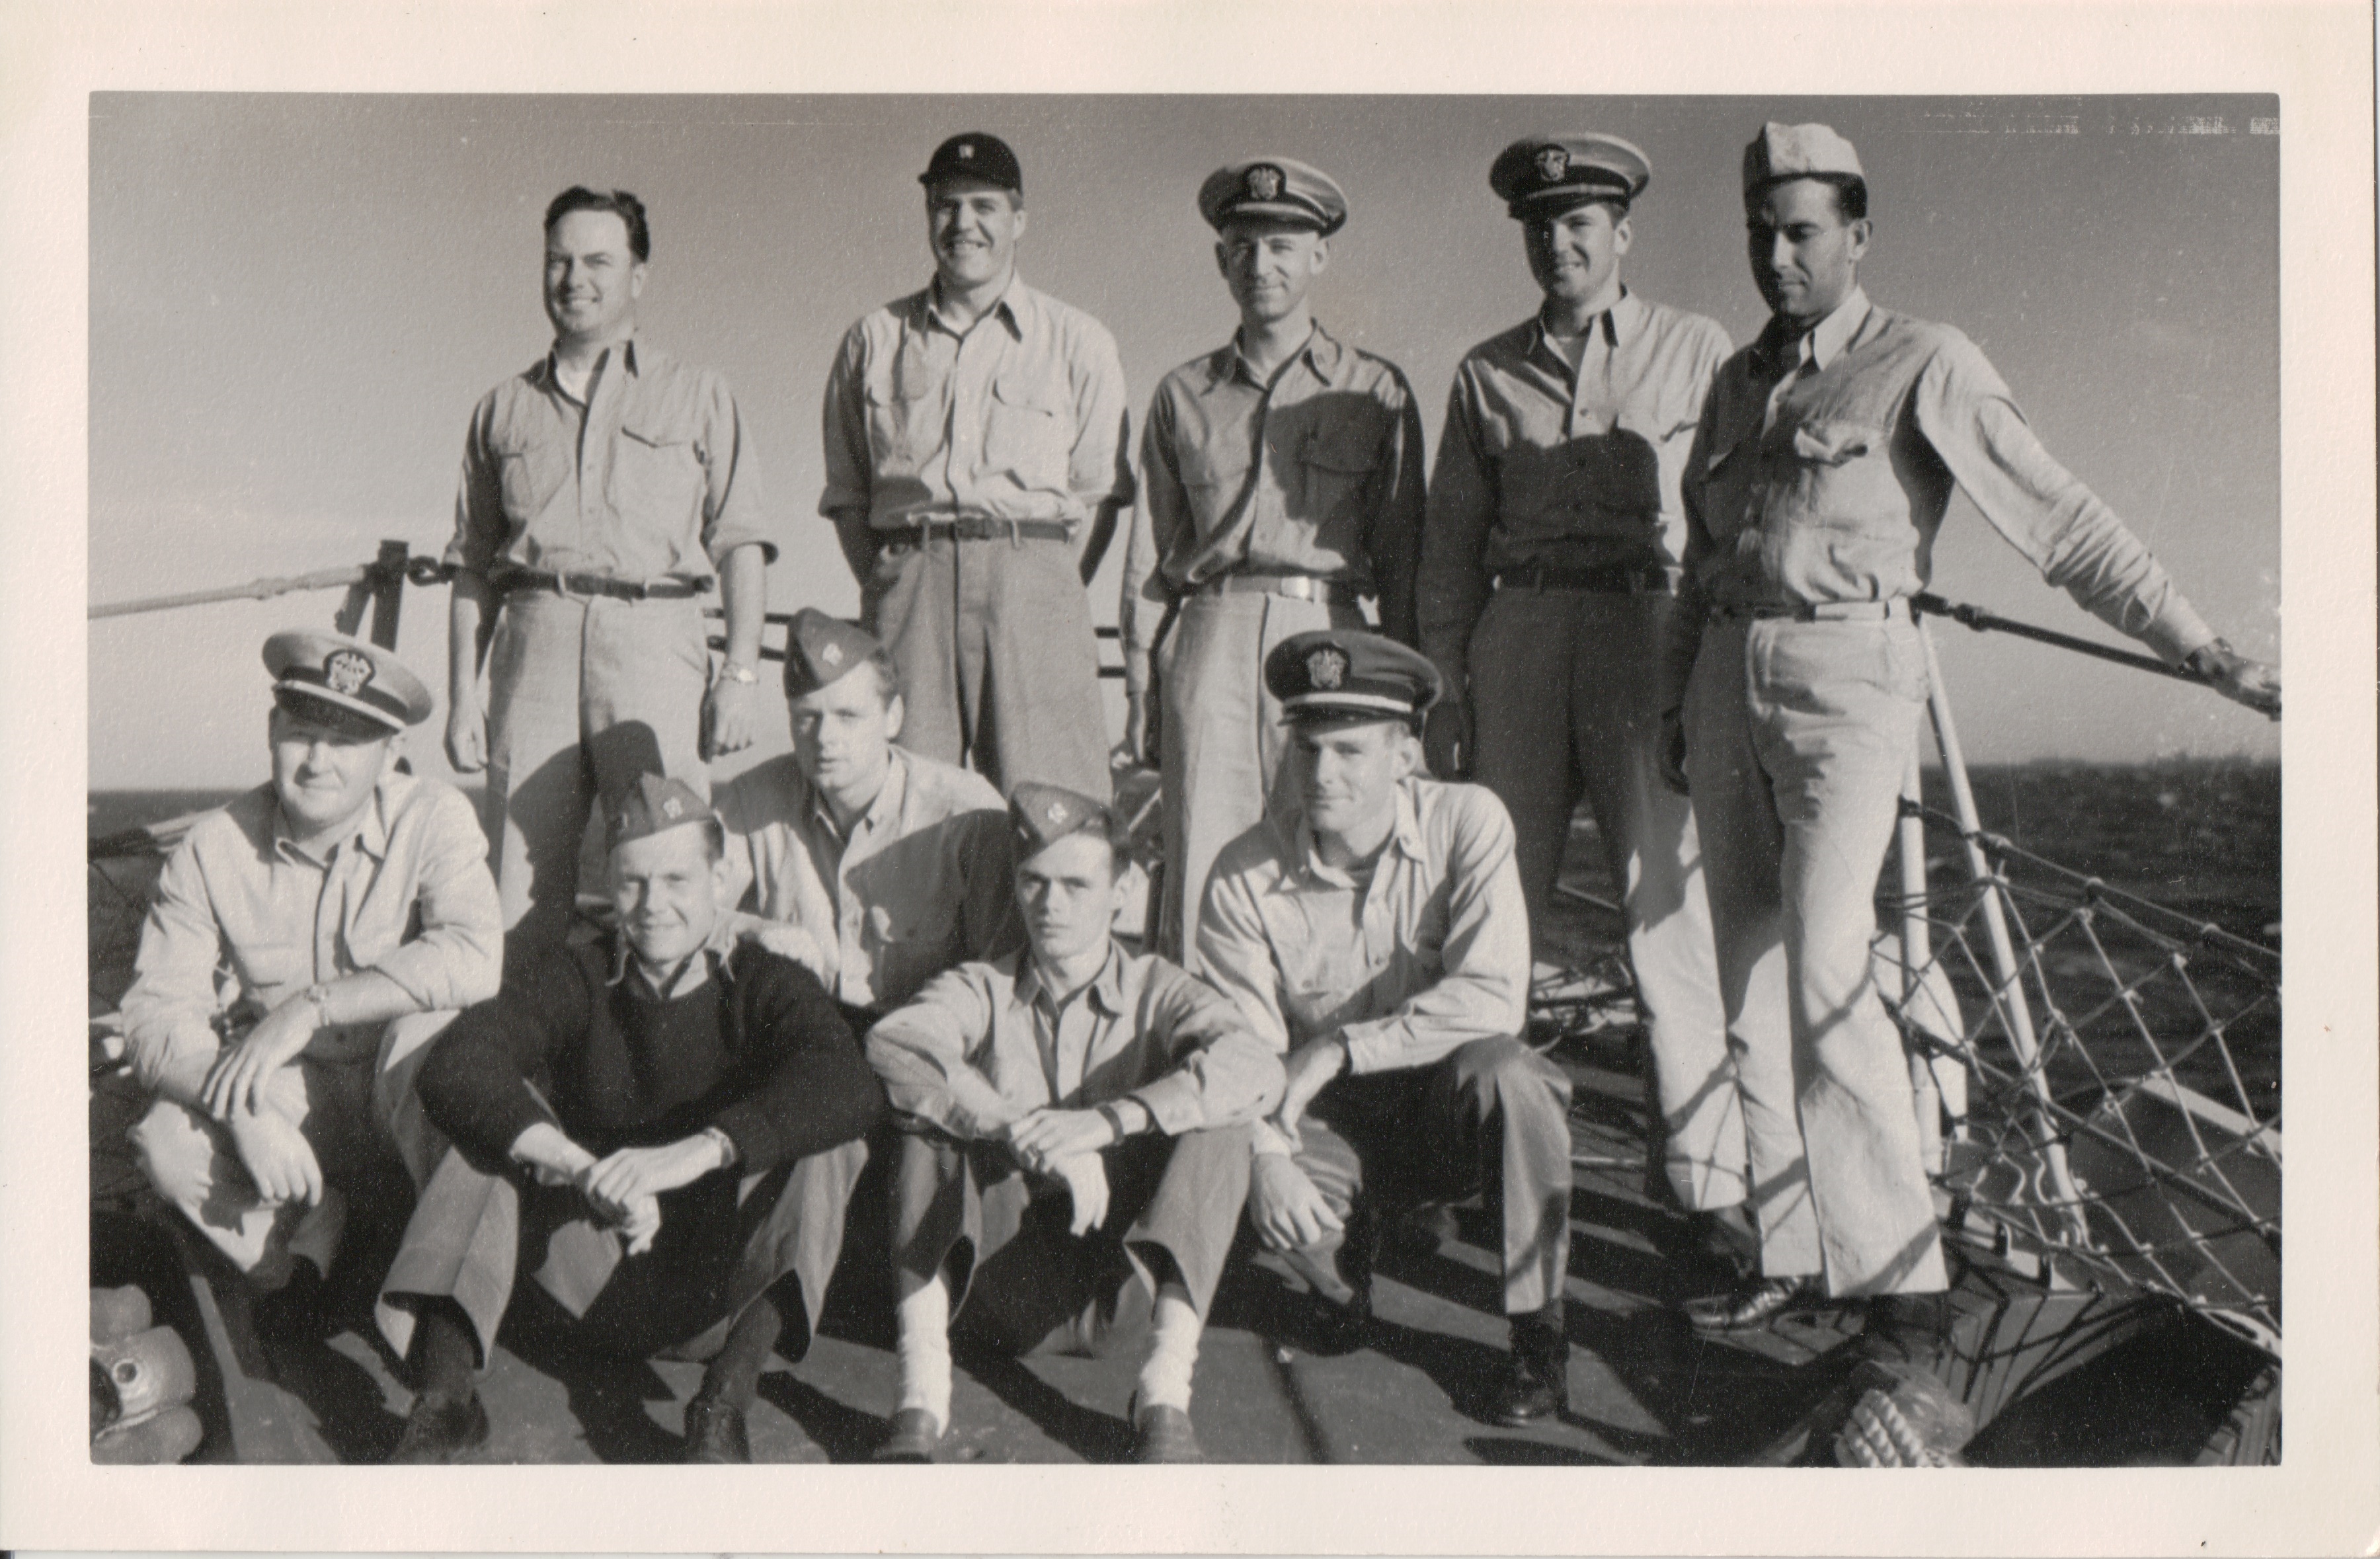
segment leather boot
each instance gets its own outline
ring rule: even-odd
[[[1506,1375],[1489,1404],[1488,1416],[1492,1421],[1511,1428],[1527,1427],[1558,1418],[1568,1409],[1567,1370],[1569,1344],[1562,1323],[1560,1300],[1536,1313],[1512,1318],[1511,1351]]]

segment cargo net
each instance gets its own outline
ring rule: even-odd
[[[2033,855],[1997,834],[1962,829],[1956,818],[1904,799],[1903,816],[1922,819],[1929,842],[1949,834],[1973,869],[1966,881],[1936,883],[1918,903],[1883,895],[1884,923],[1903,929],[1878,938],[1877,980],[1908,1041],[1928,1149],[1954,1235],[1981,1244],[2054,1285],[2169,1297],[2278,1357],[2280,1321],[2280,955],[2277,949],[2164,907]]]

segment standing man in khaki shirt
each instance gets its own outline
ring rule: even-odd
[[[1422,644],[1456,692],[1432,716],[1433,765],[1442,773],[1460,762],[1503,800],[1513,820],[1521,879],[1540,944],[1577,800],[1590,800],[1621,906],[1660,1115],[1659,1140],[1670,1190],[1699,1224],[1742,1219],[1744,1149],[1692,806],[1662,783],[1659,668],[1686,532],[1679,483],[1709,381],[1731,346],[1716,322],[1647,300],[1622,282],[1622,262],[1633,240],[1631,208],[1651,177],[1643,152],[1613,136],[1579,134],[1523,138],[1497,157],[1488,181],[1522,226],[1530,268],[1546,297],[1535,317],[1473,349],[1458,368],[1430,492],[1418,590]]]
[[[1111,335],[1094,319],[1026,286],[1015,273],[1015,247],[1027,229],[1021,170],[1009,146],[978,131],[946,140],[920,177],[937,274],[930,286],[864,316],[846,334],[827,384],[823,410],[826,486],[820,504],[862,588],[861,623],[889,648],[906,705],[906,743],[924,756],[975,767],[1005,792],[1030,779],[1108,796],[1110,743],[1099,686],[1096,639],[1085,590],[1131,496],[1125,381]]]
[[[470,420],[447,563],[455,570],[450,610],[448,756],[457,773],[488,772],[484,815],[508,931],[527,939],[559,937],[574,913],[580,850],[591,806],[613,801],[642,772],[665,772],[707,794],[709,760],[750,745],[763,712],[756,670],[774,539],[763,518],[750,441],[726,382],[662,354],[637,333],[637,306],[646,283],[651,241],[643,204],[631,193],[573,188],[553,199],[545,214],[544,305],[556,335],[550,353],[484,396]],[[712,678],[701,601],[717,577],[725,615],[726,658]]]
[[[1705,410],[1684,488],[1689,530],[1686,585],[1664,672],[1672,778],[1692,785],[1739,1068],[1762,1261],[1757,1278],[1688,1310],[1697,1327],[1755,1327],[1792,1308],[1872,1297],[1866,1331],[1872,1351],[1925,1355],[1939,1334],[1945,1267],[1900,1036],[1873,983],[1874,895],[1928,691],[1926,662],[1908,599],[1928,584],[1932,546],[1955,485],[2010,543],[2086,609],[2250,707],[2279,714],[2278,677],[2215,637],[2138,538],[2039,445],[1991,364],[1958,330],[1875,307],[1856,274],[1872,235],[1864,177],[1852,144],[1827,126],[1767,124],[1744,150],[1742,176],[1749,262],[1773,317],[1759,337],[1722,366]]]
[[[1263,657],[1284,638],[1314,628],[1363,626],[1359,598],[1377,596],[1384,631],[1404,641],[1414,639],[1411,587],[1423,497],[1423,438],[1415,397],[1394,364],[1336,341],[1315,322],[1307,295],[1348,213],[1341,189],[1322,172],[1286,157],[1265,157],[1219,168],[1199,189],[1199,212],[1217,231],[1216,261],[1241,314],[1233,341],[1172,371],[1157,389],[1143,440],[1143,492],[1127,547],[1121,610],[1128,703],[1126,749],[1145,761],[1154,736],[1161,773],[1167,871],[1159,930],[1160,949],[1197,969],[1194,935],[1209,867],[1222,846],[1263,816],[1285,751],[1278,702],[1262,686]],[[1149,707],[1152,680],[1161,688],[1161,710]]]

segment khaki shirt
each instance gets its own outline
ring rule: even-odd
[[[1225,847],[1213,868],[1197,937],[1208,980],[1232,998],[1258,1040],[1279,1052],[1334,1035],[1343,1038],[1357,1074],[1430,1065],[1472,1041],[1523,1033],[1532,958],[1527,915],[1514,858],[1514,831],[1502,802],[1483,786],[1412,778],[1399,786],[1396,826],[1366,882],[1323,864],[1302,818],[1267,818]]]
[[[879,530],[954,515],[1076,522],[1077,543],[1087,539],[1086,522],[1103,507],[1129,503],[1133,490],[1127,454],[1128,392],[1112,336],[1093,318],[1014,280],[994,308],[964,331],[943,318],[931,286],[864,316],[846,333],[827,383],[823,413],[826,481],[820,512],[839,524],[859,518]]]
[[[1061,1007],[1044,987],[1029,952],[1020,951],[995,961],[965,963],[930,981],[912,1003],[888,1015],[870,1030],[866,1049],[894,1106],[962,1139],[983,1139],[1040,1107],[1084,1109],[1126,1098],[1136,1100],[1166,1134],[1251,1122],[1279,1102],[1285,1078],[1278,1054],[1254,1037],[1232,1005],[1181,968],[1154,955],[1131,955],[1113,944],[1101,972]]]
[[[199,820],[164,865],[143,930],[132,983],[121,1005],[135,1079],[150,1089],[175,1061],[219,1049],[221,1033],[244,1029],[305,987],[370,969],[386,975],[423,1011],[464,1007],[494,996],[501,974],[503,926],[484,835],[470,802],[447,784],[393,773],[382,780],[352,832],[315,859],[291,840],[270,783]],[[377,1024],[320,1030],[309,1049],[320,1053],[370,1053]]]
[[[730,551],[755,543],[773,561],[777,542],[761,512],[758,465],[737,408],[723,377],[687,366],[633,336],[600,357],[583,405],[557,383],[552,355],[488,392],[470,418],[456,502],[455,532],[443,556],[448,564],[482,575],[501,574],[506,566],[605,574],[640,581],[668,576],[705,582]]]
[[[1412,577],[1419,546],[1424,485],[1423,435],[1415,397],[1393,363],[1339,343],[1317,325],[1305,346],[1266,383],[1247,366],[1235,343],[1172,371],[1156,391],[1142,443],[1142,493],[1127,544],[1120,615],[1128,692],[1145,693],[1151,653],[1167,605],[1209,580],[1232,572],[1296,574],[1330,579],[1379,600],[1383,632],[1412,642]]]
[[[739,893],[753,913],[808,932],[825,966],[814,970],[832,994],[850,1006],[882,1010],[908,1001],[926,980],[966,959],[994,956],[1022,944],[1012,885],[1014,846],[1005,803],[980,774],[895,748],[880,794],[844,836],[791,755],[763,762],[717,788],[713,800],[728,834],[728,859]]]

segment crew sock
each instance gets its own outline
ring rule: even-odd
[[[900,1384],[896,1410],[915,1407],[926,1410],[941,1429],[949,1426],[952,1388],[952,1365],[949,1343],[949,1292],[945,1277],[939,1272],[899,1302],[897,1352]]]
[[[459,1406],[472,1395],[478,1351],[468,1319],[452,1299],[431,1297],[421,1301],[408,1359],[414,1366],[419,1395]]]
[[[758,1381],[782,1330],[783,1316],[773,1299],[764,1293],[748,1306],[731,1331],[721,1350],[707,1367],[699,1394],[737,1408],[749,1409],[756,1395]]]
[[[1153,1334],[1149,1350],[1139,1375],[1135,1400],[1140,1408],[1165,1405],[1186,1412],[1190,1402],[1193,1378],[1203,1324],[1184,1284],[1170,1280],[1161,1285],[1155,1305]]]

